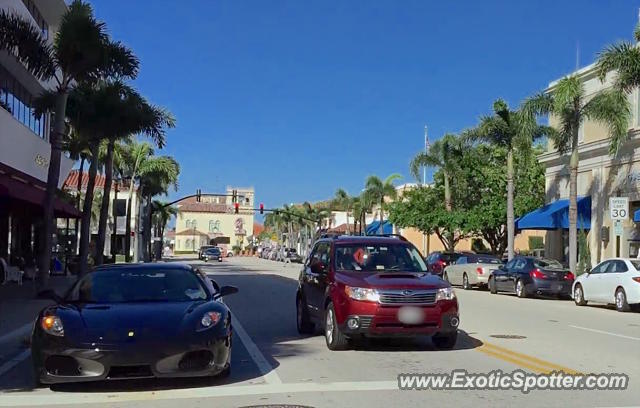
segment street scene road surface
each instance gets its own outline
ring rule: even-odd
[[[618,313],[610,307],[598,306],[577,308],[572,301],[549,299],[521,299],[514,296],[495,296],[484,290],[457,290],[461,319],[458,342],[453,350],[437,350],[428,338],[363,341],[350,350],[334,352],[328,350],[322,335],[301,336],[296,331],[294,302],[300,265],[279,263],[252,257],[235,257],[222,262],[206,263],[189,258],[170,260],[187,262],[197,267],[221,285],[236,285],[241,291],[225,300],[233,315],[234,334],[231,376],[223,379],[159,379],[127,380],[81,384],[64,384],[35,388],[30,356],[22,351],[23,360],[0,377],[0,407],[34,406],[143,407],[206,406],[229,407],[283,405],[300,405],[317,407],[354,406],[382,407],[395,406],[420,407],[430,405],[477,406],[637,406],[640,396],[640,322],[636,313]],[[488,373],[494,370],[542,373],[559,370],[569,373],[627,373],[630,379],[628,389],[623,391],[583,391],[535,390],[525,394],[516,390],[444,390],[398,391],[397,376],[402,373],[448,373],[455,369],[464,369],[471,373]]]

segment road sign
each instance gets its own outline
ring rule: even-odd
[[[613,231],[614,229],[614,235],[617,236],[622,236],[623,234],[623,224],[621,220],[614,220]]]
[[[629,214],[628,205],[628,197],[610,197],[610,218],[613,220],[626,220]]]

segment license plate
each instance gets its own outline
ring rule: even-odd
[[[561,290],[563,289],[563,285],[562,284],[558,284],[557,286],[556,284],[556,290]]]
[[[424,313],[422,309],[417,307],[407,306],[405,307],[401,307],[398,311],[398,320],[404,324],[413,325],[422,323],[424,319]]]

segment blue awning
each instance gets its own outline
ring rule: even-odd
[[[517,219],[515,223],[518,230],[527,230],[525,229],[540,230],[569,229],[569,224],[568,215],[569,199],[561,199],[548,204],[525,215]],[[578,229],[590,229],[591,221],[591,196],[578,197],[577,201],[578,213],[577,225]]]
[[[380,234],[380,221],[373,221],[372,223],[367,225],[365,231],[366,235],[373,235]],[[387,220],[385,220],[383,224],[383,234],[392,234],[393,232],[393,225]]]
[[[635,211],[633,219],[634,222],[640,222],[640,209],[639,209]]]

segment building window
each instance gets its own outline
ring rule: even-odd
[[[42,16],[35,4],[33,0],[22,0],[23,3],[40,29],[41,33],[46,41],[49,37],[49,28],[48,24]]]
[[[191,224],[193,229],[195,230],[197,227],[197,222],[196,220],[192,220]]]
[[[191,227],[191,220],[187,219],[185,222],[185,228],[190,229]]]
[[[36,116],[32,103],[33,97],[7,70],[0,66],[0,107],[10,113],[14,118],[27,127],[35,134],[44,139],[45,137],[45,115]]]

